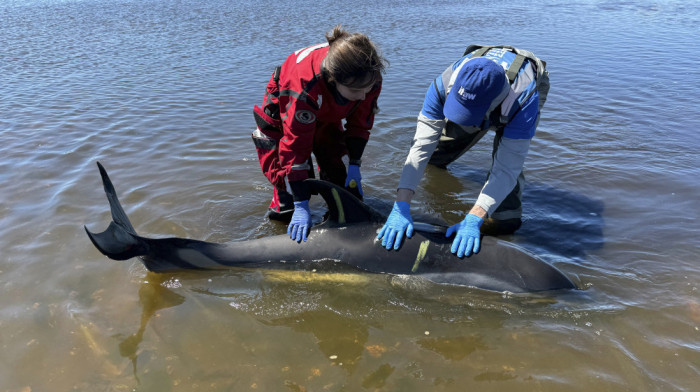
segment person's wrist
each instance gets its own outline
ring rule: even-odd
[[[410,204],[410,202],[414,193],[414,191],[407,188],[399,188],[397,191],[397,195],[396,200],[398,201],[402,201],[406,202]]]
[[[408,202],[404,201],[395,201],[395,204],[398,210],[404,215],[409,213],[410,209],[410,205]]]
[[[476,224],[476,226],[480,228],[480,227],[483,223],[484,219],[472,213],[469,213],[465,218],[466,223]]]
[[[294,201],[295,208],[296,207],[300,207],[305,209],[309,209],[309,200],[303,200],[299,201]]]

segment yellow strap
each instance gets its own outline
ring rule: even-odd
[[[426,240],[422,242],[421,243],[412,269],[411,272],[415,272],[417,270],[420,263],[425,258],[430,242],[429,240]]]
[[[336,189],[332,188],[331,191],[335,201],[338,212],[338,223],[342,224],[345,223],[345,218],[343,206],[339,195]]]

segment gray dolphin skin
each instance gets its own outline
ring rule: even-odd
[[[505,291],[517,293],[577,288],[573,282],[559,270],[515,245],[493,237],[483,237],[480,253],[460,259],[450,252],[452,241],[430,225],[416,224],[417,229],[412,238],[405,240],[400,250],[387,250],[377,243],[376,237],[386,218],[342,188],[327,182],[311,179],[307,180],[314,194],[321,194],[329,210],[325,221],[314,226],[310,231],[307,242],[298,243],[290,239],[288,234],[222,244],[179,238],[152,239],[139,236],[125,213],[104,167],[97,162],[110,206],[113,220],[103,233],[93,233],[85,227],[86,232],[97,249],[111,259],[122,260],[139,257],[148,270],[158,272],[192,269],[206,270],[232,268],[306,269],[322,263],[340,263],[370,273],[416,275],[436,283],[468,286],[501,292]]]

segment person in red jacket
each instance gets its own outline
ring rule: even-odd
[[[253,107],[257,128],[252,134],[263,173],[275,188],[268,214],[269,219],[289,221],[288,233],[293,240],[306,242],[308,231],[312,225],[308,202],[311,194],[302,180],[314,177],[311,154],[316,157],[320,179],[345,187],[361,199],[362,195],[360,167],[362,155],[378,109],[377,103],[386,61],[379,53],[373,42],[364,34],[347,32],[341,26],[337,26],[326,36],[327,42],[298,50],[289,56],[283,64],[276,68],[267,86],[262,105]],[[342,159],[346,154],[350,158],[347,170]]]

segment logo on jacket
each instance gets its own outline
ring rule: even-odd
[[[303,124],[310,124],[316,121],[316,116],[313,112],[306,110],[300,110],[295,113],[295,119],[299,122]]]

